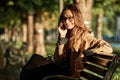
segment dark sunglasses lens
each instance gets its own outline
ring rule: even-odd
[[[75,18],[72,16],[70,17],[62,17],[62,20],[65,21],[68,19],[70,21],[71,21]]]

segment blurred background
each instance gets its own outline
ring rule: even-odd
[[[57,29],[56,31],[57,26],[57,22],[59,18],[60,14],[62,10],[65,5],[70,3],[72,4],[76,4],[81,11],[83,16],[85,25],[94,32],[96,38],[103,39],[109,42],[110,44],[113,48],[113,54],[120,55],[120,0],[1,0],[0,3],[0,80],[19,80],[19,76],[21,68],[22,68],[27,61],[28,61],[32,54],[37,53],[45,57],[49,57],[47,56],[53,57],[57,39]],[[115,80],[120,80],[120,68],[118,68],[114,74],[112,79]]]

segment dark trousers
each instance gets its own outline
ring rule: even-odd
[[[69,68],[66,67],[62,65],[56,64],[53,62],[48,62],[48,60],[47,60],[41,56],[34,54],[30,59],[27,64],[23,67],[20,75],[20,80],[41,80],[43,77],[51,75],[68,75],[69,73]],[[48,63],[44,65],[41,65],[41,61],[43,63]]]

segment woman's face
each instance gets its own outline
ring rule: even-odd
[[[75,21],[74,18],[74,17],[71,11],[69,10],[65,10],[63,13],[63,23],[67,29],[71,29],[75,26],[75,22],[73,21]]]

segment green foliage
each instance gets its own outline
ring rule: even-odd
[[[46,44],[46,48],[47,56],[49,56],[53,57],[53,56],[55,49],[56,45],[54,44]]]
[[[104,36],[112,37],[114,35],[112,33],[107,26],[104,26],[103,28],[103,32],[102,32]]]
[[[95,0],[93,6],[92,12],[94,17],[93,16],[94,20],[96,16],[97,17],[99,13],[103,13],[104,17],[107,19],[105,23],[103,21],[103,30],[102,28],[103,32],[103,35],[107,35],[107,36],[111,37],[115,34],[112,32],[114,32],[116,27],[115,23],[115,19],[116,15],[120,15],[119,12],[120,14],[120,8],[119,10],[120,5],[120,1],[118,0]],[[96,24],[95,26],[97,26]]]
[[[45,20],[48,20],[48,18],[51,18],[52,14],[55,14],[55,17],[58,18],[59,14],[59,4],[58,6],[59,1],[57,0],[2,0],[0,4],[0,14],[1,12],[0,17],[0,27],[3,27],[4,24],[7,24],[9,28],[10,27],[11,29],[11,27],[15,22],[16,21],[20,21],[21,17],[21,15],[29,13],[33,14],[34,13],[38,12],[38,11],[42,13],[40,14],[47,12],[48,16],[47,14],[47,19]],[[53,26],[53,25],[55,26],[57,22],[57,19],[56,19],[50,24],[54,24],[52,25],[50,25],[51,29]],[[19,25],[18,27],[20,27]]]
[[[120,65],[113,74],[112,79],[113,80],[120,80]]]
[[[0,24],[6,24],[11,25],[11,21],[14,20],[14,21],[18,20],[20,14],[19,13],[19,9],[16,9],[15,3],[11,0],[9,1],[10,0],[6,0],[1,3],[5,5],[1,5],[0,8],[0,14],[1,12],[0,17],[1,17],[0,20],[1,23]]]
[[[99,14],[99,12],[103,11],[105,15],[109,17],[109,18],[114,17],[114,16],[116,12],[120,12],[120,8],[119,10],[120,5],[120,1],[110,0],[103,0],[101,1],[94,1],[93,10],[93,14]]]
[[[64,5],[69,4],[69,3],[72,4],[73,2],[73,0],[62,0],[64,1]]]

